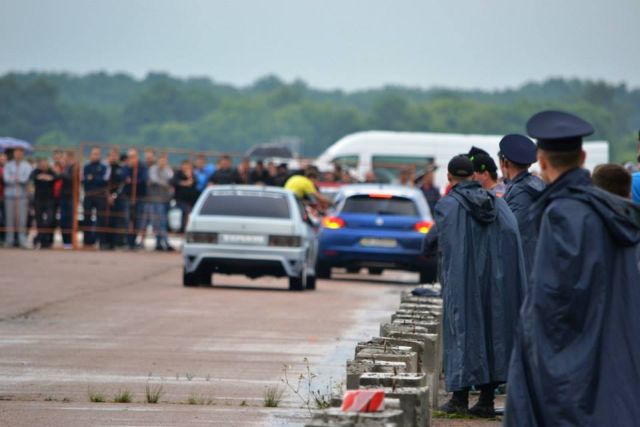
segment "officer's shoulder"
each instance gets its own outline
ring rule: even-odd
[[[538,177],[534,175],[529,175],[526,180],[526,184],[527,188],[534,190],[538,192],[542,191],[545,187],[545,183]]]
[[[575,198],[567,197],[560,197],[551,201],[545,209],[545,216],[553,222],[551,223],[558,224],[559,220],[564,224],[568,223],[573,224],[579,223],[592,214],[593,210],[589,205]]]

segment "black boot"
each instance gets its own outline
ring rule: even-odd
[[[484,418],[495,418],[496,414],[495,412],[494,403],[496,384],[488,384],[480,387],[480,394],[478,402],[471,408],[469,410],[469,414],[477,417]]]
[[[443,412],[448,414],[459,413],[466,413],[468,410],[468,394],[469,394],[468,390],[454,391],[451,399],[446,403],[438,409]]]

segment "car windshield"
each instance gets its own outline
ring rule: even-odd
[[[386,195],[356,195],[347,198],[341,211],[343,213],[354,213],[361,214],[366,213],[382,215],[418,216],[417,208],[413,200],[408,198]]]
[[[276,193],[242,192],[212,192],[205,200],[198,214],[208,216],[225,216],[256,217],[286,219],[290,218],[289,204],[285,195]]]

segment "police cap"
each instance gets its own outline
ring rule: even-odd
[[[531,117],[527,123],[527,131],[530,136],[538,140],[538,148],[548,151],[564,152],[581,150],[583,137],[593,134],[594,130],[591,124],[584,120],[572,114],[566,112],[549,110],[540,112]]]
[[[449,173],[454,176],[459,177],[469,177],[474,174],[474,169],[473,165],[471,161],[467,155],[457,155],[450,160],[447,168]]]
[[[490,154],[486,151],[482,149],[475,146],[472,146],[470,150],[469,151],[468,156],[473,162],[474,157],[481,154],[485,155],[489,155]]]
[[[492,157],[487,154],[477,154],[472,160],[474,171],[481,173],[487,171],[491,173],[497,173],[497,167]]]
[[[529,165],[536,162],[536,145],[526,136],[518,134],[510,134],[503,137],[499,144],[500,151],[498,156],[503,157],[512,162],[521,165]]]

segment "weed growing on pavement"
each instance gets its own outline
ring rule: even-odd
[[[195,376],[191,373],[187,372],[185,375],[188,381],[191,381],[194,377]]]
[[[145,388],[146,402],[152,404],[156,404],[164,393],[163,386],[162,384],[157,385],[153,386],[148,383]]]
[[[248,402],[247,404],[246,400],[242,400],[240,404],[241,407],[245,407],[248,406]]]
[[[114,397],[114,403],[131,403],[133,399],[133,394],[131,391],[124,389],[126,390],[120,390]]]
[[[264,391],[263,402],[263,406],[266,407],[273,408],[278,407],[282,398],[284,391],[280,386],[267,386]]]
[[[88,390],[88,392],[89,400],[94,403],[102,403],[106,402],[106,396],[102,393],[91,390]]]
[[[187,400],[187,404],[192,405],[213,405],[214,403],[213,399],[205,397],[205,396],[194,394],[192,394]]]
[[[334,386],[331,377],[325,391],[314,389],[313,382],[317,375],[311,369],[308,358],[303,358],[304,370],[297,377],[296,383],[289,379],[289,374],[290,366],[285,365],[283,369],[284,378],[281,380],[293,393],[301,401],[303,405],[308,411],[311,416],[311,409],[322,409],[330,407],[331,403],[331,391]]]

